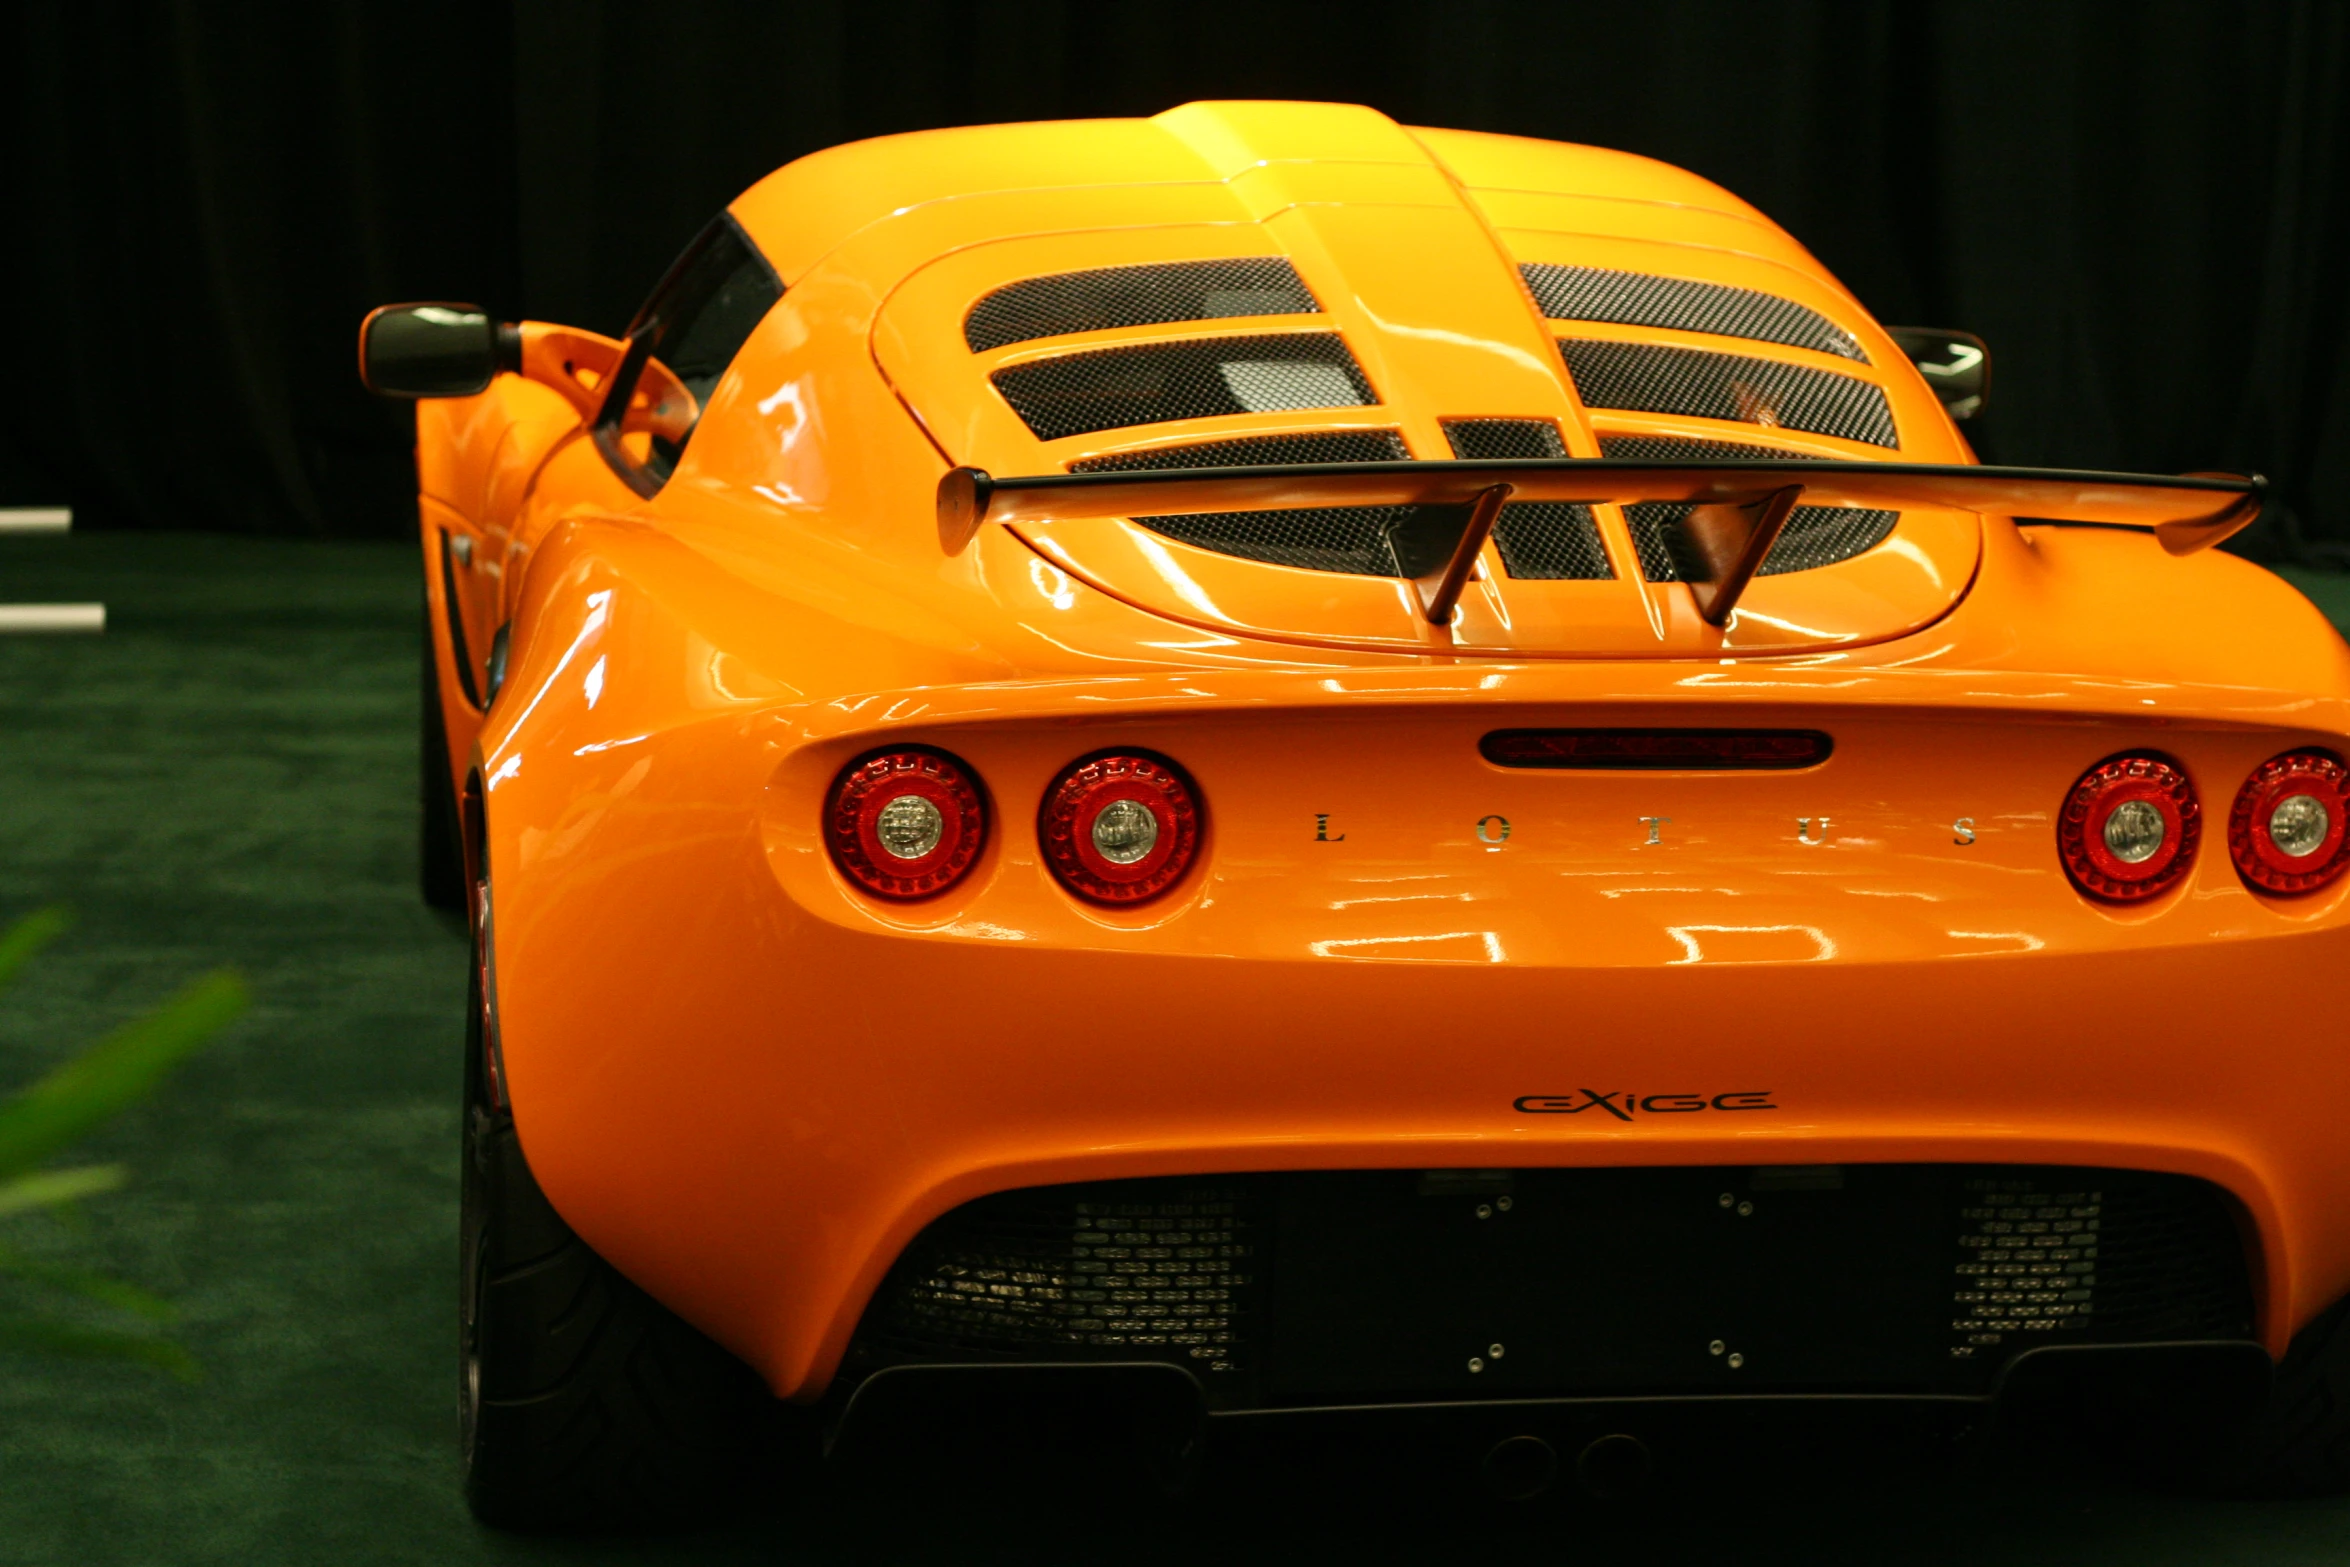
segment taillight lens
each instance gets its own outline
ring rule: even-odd
[[[1146,754],[1116,753],[1093,757],[1075,764],[1049,788],[1039,815],[1039,836],[1045,858],[1059,880],[1080,898],[1107,905],[1129,905],[1153,898],[1179,882],[1195,858],[1201,836],[1202,812],[1191,785],[1169,761]]]
[[[903,748],[872,754],[852,764],[835,780],[825,811],[825,838],[836,865],[858,887],[877,896],[894,899],[920,899],[944,891],[967,874],[983,846],[986,829],[985,807],[969,769],[951,756],[927,749]]]
[[[2350,863],[2350,835],[2345,834],[2345,821],[2350,818],[2350,770],[2339,757],[2323,751],[2301,750],[2274,757],[2255,770],[2236,797],[2229,820],[2229,845],[2232,859],[2244,879],[2258,890],[2286,895],[2313,891],[2334,881]]]
[[[2075,884],[2092,897],[2122,904],[2154,897],[2177,882],[2191,866],[2200,833],[2200,806],[2190,782],[2179,768],[2162,756],[2131,752],[2103,761],[2081,777],[2067,798],[2058,825],[2059,856]]]

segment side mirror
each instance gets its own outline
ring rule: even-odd
[[[1987,346],[1980,337],[1961,331],[1933,328],[1887,327],[1888,335],[1921,373],[1953,420],[1964,421],[1980,416],[1987,402],[1990,368]]]
[[[369,390],[383,396],[408,399],[464,397],[485,391],[498,372],[520,369],[521,344],[518,329],[497,322],[477,306],[454,303],[413,303],[379,307],[363,319],[359,339],[361,379]]]

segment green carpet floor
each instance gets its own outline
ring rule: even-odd
[[[0,637],[0,917],[63,902],[80,922],[0,1003],[0,1088],[9,1088],[207,968],[232,963],[249,975],[257,1002],[245,1019],[86,1152],[131,1164],[135,1182],[64,1226],[44,1216],[0,1219],[0,1242],[120,1273],[179,1302],[178,1334],[207,1372],[192,1386],[132,1368],[0,1355],[0,1564],[184,1564],[937,1562],[1572,1561],[2026,1564],[2305,1563],[2350,1561],[2350,1503],[2225,1504],[2148,1495],[2057,1461],[1888,1476],[1835,1459],[1816,1487],[1745,1487],[1634,1510],[1565,1500],[1521,1513],[1458,1501],[1449,1481],[1391,1473],[1375,1436],[1293,1495],[1263,1484],[1279,1453],[1226,1466],[1231,1481],[1188,1509],[1091,1509],[1048,1485],[950,1504],[817,1478],[715,1533],[681,1539],[533,1542],[478,1529],[456,1497],[453,1398],[455,1080],[464,979],[463,934],[419,905],[414,890],[416,575],[407,550],[177,536],[0,539],[0,601],[105,600],[113,621],[104,637]],[[2339,616],[2350,612],[2350,582],[2306,577],[2303,585]],[[0,1280],[0,1313],[30,1302]]]

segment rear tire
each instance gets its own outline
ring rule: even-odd
[[[452,771],[428,610],[423,632],[421,666],[419,836],[420,895],[430,908],[461,913],[466,909],[466,880],[452,779]]]
[[[2237,1495],[2312,1496],[2350,1494],[2350,1298],[2346,1296],[2297,1333],[2278,1369],[2265,1411],[2209,1451],[2188,1478],[2199,1488]]]
[[[636,1287],[584,1243],[546,1201],[525,1161],[512,1116],[493,1104],[485,1068],[482,935],[477,929],[464,1094],[460,1303],[462,1448],[467,1502],[483,1522],[516,1529],[647,1528],[699,1523],[724,1514],[738,1498],[756,1449],[765,1390],[744,1365]]]

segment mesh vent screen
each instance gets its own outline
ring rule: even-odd
[[[1892,448],[1898,443],[1884,391],[1855,376],[1712,351],[1597,340],[1563,339],[1559,344],[1581,399],[1589,407],[1666,413],[1792,428]]]
[[[1643,325],[1771,342],[1833,354],[1864,363],[1869,359],[1852,335],[1820,313],[1793,301],[1747,288],[1590,267],[1526,263],[1519,270],[1546,318]]]
[[[1441,564],[1465,520],[1463,507],[1393,505],[1191,514],[1135,518],[1140,525],[1171,538],[1225,555],[1308,570],[1385,577],[1417,577]]]
[[[1468,419],[1446,421],[1443,427],[1454,456],[1461,459],[1490,460],[1563,458],[1567,453],[1557,427],[1549,421],[1525,419]]]
[[[1070,471],[1084,473],[1220,467],[1275,466],[1408,460],[1409,450],[1397,431],[1372,430],[1317,432],[1241,438],[1084,459],[1071,464]]]
[[[2252,1311],[2239,1234],[2219,1192],[2198,1180],[2156,1177],[2145,1183],[2105,1189],[2100,1237],[2104,1254],[2097,1264],[2098,1327],[2103,1337],[2186,1338],[2250,1335]]]
[[[1593,515],[1585,506],[1554,501],[1505,504],[1493,534],[1506,571],[1512,578],[1542,580],[1609,580],[1615,575],[1600,540]]]
[[[985,296],[970,311],[963,326],[968,347],[975,352],[1045,337],[1134,326],[1258,315],[1319,313],[1319,306],[1286,258],[1253,258],[1130,266],[1054,275],[1010,284]]]
[[[1882,543],[1896,525],[1899,513],[1872,508],[1797,506],[1757,573],[1763,577],[1813,569],[1851,559]],[[1686,502],[1644,502],[1624,508],[1645,577],[1651,581],[1683,580],[1673,554],[1676,525],[1693,508]]]
[[[1983,1359],[2034,1335],[2070,1332],[2106,1342],[2248,1336],[2252,1326],[2251,1302],[2236,1229],[2218,1193],[2204,1183],[2180,1178],[2091,1171],[2045,1171],[2030,1179],[1990,1175],[1965,1182],[1954,1299],[1955,1355]]]
[[[1893,532],[1899,514],[1890,510],[1850,507],[1798,507],[1759,569],[1759,575],[1768,576],[1813,569],[1851,559],[1879,545]]]
[[[1692,461],[1743,460],[1801,460],[1806,455],[1771,447],[1741,443],[1658,436],[1601,434],[1598,438],[1602,454],[1605,458],[1665,464]]]
[[[1506,503],[1495,525],[1494,540],[1510,577],[1534,580],[1608,580],[1614,577],[1590,510],[1586,506],[1551,502]],[[1567,455],[1559,432],[1554,423],[1542,420],[1480,419],[1449,421],[1443,427],[1456,458],[1498,460],[1558,458]]]
[[[1172,342],[1080,352],[995,371],[992,383],[1037,437],[1047,441],[1114,428],[1254,412],[1370,405],[1377,400],[1348,350],[1335,334],[1317,333]]]
[[[1041,1350],[1060,1349],[1084,1358],[1180,1360],[1201,1371],[1232,1371],[1241,1358],[1245,1328],[1244,1300],[1254,1271],[1254,1225],[1244,1191],[1153,1181],[1127,1181],[1094,1188],[1062,1188],[1006,1194],[967,1205],[932,1227],[900,1259],[864,1335],[867,1345],[923,1358],[1030,1358]]]
[[[1236,557],[1304,569],[1376,576],[1408,575],[1403,566],[1415,557],[1413,539],[1458,513],[1456,508],[1390,506],[1191,514],[1136,518],[1141,525],[1191,545]],[[1074,472],[1103,472],[1219,466],[1259,466],[1404,460],[1410,452],[1395,431],[1336,431],[1250,437],[1133,454],[1115,454],[1072,464]]]
[[[1670,529],[1691,509],[1684,504],[1649,502],[1625,506],[1624,511],[1644,578],[1652,582],[1669,582],[1682,580],[1670,547]]]
[[[1855,557],[1884,541],[1898,521],[1897,512],[1865,508],[1798,507],[1758,573],[1765,576],[1821,567]],[[1656,436],[1603,435],[1599,438],[1603,456],[1614,459],[1663,463],[1727,460],[1800,460],[1800,455],[1780,449],[1739,443]],[[1645,576],[1657,582],[1680,578],[1669,549],[1670,528],[1689,508],[1676,503],[1644,503],[1626,508]]]

